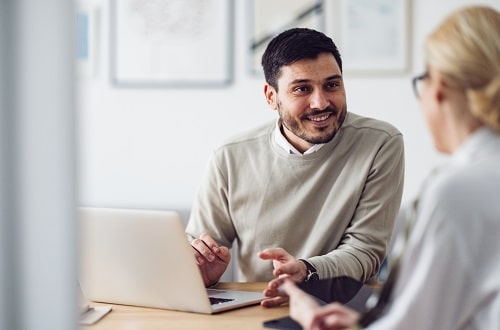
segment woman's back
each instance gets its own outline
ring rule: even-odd
[[[489,129],[481,129],[471,136],[451,158],[448,164],[430,181],[421,197],[417,220],[408,245],[394,297],[396,301],[393,308],[400,311],[402,317],[406,313],[405,320],[410,328],[457,329],[484,329],[486,325],[496,324],[500,327],[500,135]]]

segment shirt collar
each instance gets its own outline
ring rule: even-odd
[[[452,161],[459,163],[470,163],[489,155],[496,153],[500,147],[500,134],[496,132],[492,129],[487,127],[484,127],[477,130],[463,142],[461,146],[456,150],[452,156]]]
[[[283,134],[281,130],[281,123],[280,119],[277,119],[275,128],[274,133],[275,142],[288,153],[290,154],[299,155],[304,155],[311,154],[317,151],[322,147],[326,144],[315,144],[303,153],[299,152],[292,144],[290,144]]]

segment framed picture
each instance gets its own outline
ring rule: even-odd
[[[410,15],[409,0],[341,0],[340,9],[340,42],[339,46],[343,59],[344,72],[358,74],[379,74],[404,73],[409,69]]]
[[[170,0],[154,1],[132,0],[112,0],[110,8],[111,16],[111,80],[118,87],[209,87],[224,86],[231,83],[233,76],[232,34],[233,0]]]
[[[78,78],[86,79],[93,78],[97,75],[99,64],[99,46],[100,12],[99,7],[94,7],[79,2],[76,8],[76,66],[75,71]]]
[[[269,41],[276,35],[285,30],[294,27],[305,27],[323,31],[325,22],[324,0],[250,0],[246,2],[251,7],[247,9],[250,14],[249,27],[249,58],[248,60],[250,73],[256,75],[262,75],[261,62],[261,58]]]

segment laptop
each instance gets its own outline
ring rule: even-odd
[[[256,304],[265,298],[263,293],[229,290],[206,289],[194,257],[192,248],[188,242],[180,216],[175,211],[161,211],[83,207],[79,209],[80,223],[80,249],[81,265],[79,282],[84,295],[91,301],[210,314]]]

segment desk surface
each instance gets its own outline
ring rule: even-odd
[[[264,321],[286,316],[288,315],[288,307],[264,308],[258,305],[242,308],[213,315],[209,315],[149,308],[145,308],[111,304],[113,308],[112,311],[97,323],[91,326],[85,326],[80,329],[89,330],[115,330],[132,329],[136,330],[149,329],[215,329],[219,330],[234,329],[266,329],[261,325]],[[265,287],[267,283],[220,283],[216,288],[227,289],[234,289],[248,291],[262,291]],[[91,302],[91,306],[110,305]]]

